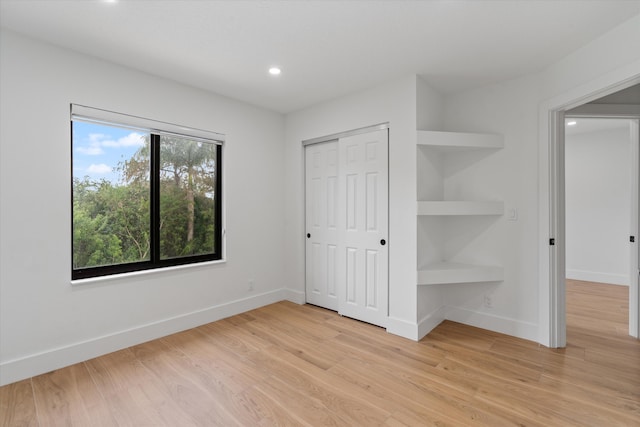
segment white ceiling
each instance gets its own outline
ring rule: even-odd
[[[462,90],[539,71],[640,12],[640,1],[590,0],[540,0],[482,1],[478,0],[386,1],[146,1],[120,0],[114,4],[98,0],[57,1],[53,0],[0,0],[0,25],[11,30],[144,71],[284,113],[411,74],[420,74],[443,94]],[[277,77],[268,76],[267,69],[273,65],[281,66],[282,74]]]

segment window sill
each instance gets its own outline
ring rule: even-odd
[[[226,259],[219,260],[173,266],[136,271],[132,272],[101,276],[83,279],[71,280],[70,283],[73,286],[78,286],[105,283],[106,282],[121,281],[138,277],[153,275],[163,274],[176,271],[197,269],[226,264]]]

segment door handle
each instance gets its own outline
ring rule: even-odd
[[[386,245],[386,241],[385,239],[381,239],[380,242],[380,243],[382,246]]]
[[[311,236],[311,234],[309,233],[307,233],[307,238],[310,238]]]

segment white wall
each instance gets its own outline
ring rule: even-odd
[[[176,331],[212,321],[290,296],[284,288],[284,144],[284,118],[278,114],[28,39],[3,30],[0,39],[0,237],[0,384],[4,384]],[[71,285],[70,280],[71,252],[71,183],[69,103],[76,103],[224,133],[227,138],[224,154],[227,242],[227,262],[218,265],[192,266],[175,270],[122,276],[84,285]],[[250,293],[246,282],[255,278],[255,290]]]
[[[459,196],[504,201],[506,210],[517,209],[517,221],[509,221],[505,215],[496,220],[477,218],[477,237],[462,249],[460,256],[473,257],[484,256],[474,261],[504,266],[504,281],[497,283],[478,283],[447,286],[445,297],[448,319],[529,339],[536,339],[537,335],[537,229],[537,118],[539,78],[533,75],[445,98],[445,129],[450,131],[499,133],[506,139],[504,148],[472,164],[470,168],[456,174],[447,184],[452,191],[457,188],[469,192]],[[483,306],[484,295],[491,296],[492,308]]]
[[[551,342],[550,322],[549,249],[549,220],[548,153],[541,148],[548,147],[548,111],[541,112],[543,105],[555,105],[559,102],[588,94],[590,90],[599,90],[640,75],[640,16],[636,16],[541,72],[474,90],[445,97],[445,130],[465,131],[486,131],[505,134],[505,147],[500,157],[494,157],[494,167],[503,173],[502,182],[495,182],[496,190],[503,195],[507,209],[514,206],[518,211],[518,220],[513,222],[500,222],[495,232],[502,233],[503,239],[484,243],[488,247],[501,243],[505,270],[505,281],[498,285],[462,285],[445,296],[448,309],[447,318],[537,341],[548,346]],[[488,292],[492,293],[493,309],[481,308],[481,297]],[[478,175],[477,180],[493,179],[491,174],[487,176]]]
[[[594,132],[571,134],[566,134],[565,145],[566,275],[567,278],[623,285],[629,285],[630,264],[630,245],[631,153],[629,124],[621,127]]]

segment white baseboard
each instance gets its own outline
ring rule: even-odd
[[[387,325],[386,332],[396,335],[415,341],[419,341],[418,325],[409,321],[389,316],[387,321]]]
[[[532,341],[538,342],[538,326],[535,324],[504,317],[492,315],[487,313],[477,312],[454,307],[443,306],[435,311],[427,315],[416,324],[400,319],[389,318],[389,325],[387,328],[387,332],[407,338],[415,341],[419,341],[427,335],[444,320],[449,320],[468,325],[477,327]]]
[[[154,322],[81,342],[75,343],[0,363],[0,386],[18,381],[106,354],[178,332],[248,311],[286,299],[299,298],[297,294],[287,289],[280,289],[271,292],[260,294]]]
[[[594,282],[629,286],[629,277],[628,275],[599,272],[571,269],[566,269],[566,278],[570,279]]]
[[[306,300],[306,296],[305,292],[285,288],[285,289],[281,290],[283,291],[283,299],[284,299],[291,302],[299,304],[305,304]]]
[[[422,339],[425,336],[446,319],[446,306],[441,306],[440,308],[424,317],[418,323],[418,340]]]
[[[535,324],[504,317],[454,307],[442,306],[440,308],[424,317],[416,324],[400,319],[390,317],[388,323],[387,332],[407,338],[416,341],[420,340],[426,336],[443,321],[448,320],[528,340],[538,342],[538,326]]]
[[[468,325],[532,341],[538,342],[539,336],[538,325],[533,323],[525,322],[510,318],[494,315],[487,313],[473,311],[455,307],[446,307],[446,319]]]

